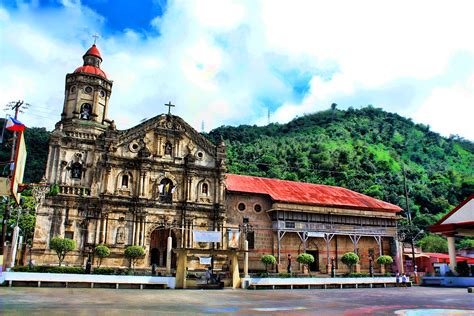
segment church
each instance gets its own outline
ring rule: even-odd
[[[277,259],[276,271],[284,272],[289,262],[293,271],[301,271],[302,267],[295,260],[297,255],[306,251],[316,257],[310,271],[328,274],[333,265],[340,272],[346,271],[339,258],[346,252],[355,251],[361,258],[359,269],[367,272],[370,260],[382,254],[398,257],[396,226],[400,207],[339,187],[230,174],[226,173],[226,147],[224,141],[214,145],[179,117],[171,114],[171,102],[167,113],[149,119],[130,129],[120,130],[107,114],[113,83],[101,68],[102,56],[94,43],[83,57],[83,65],[66,75],[64,103],[61,117],[50,137],[49,152],[45,174],[46,180],[54,189],[38,207],[32,252],[33,259],[40,265],[57,264],[57,256],[48,246],[54,235],[76,240],[76,249],[68,254],[64,262],[70,265],[84,266],[86,261],[94,255],[94,248],[102,243],[111,249],[111,256],[104,259],[102,265],[109,267],[126,267],[130,264],[124,256],[125,248],[133,244],[145,248],[145,256],[136,267],[148,270],[153,266],[163,273],[175,273],[179,254],[186,257],[184,270],[205,270],[209,264],[205,257],[212,256],[212,265],[216,270],[225,269],[231,256],[240,262],[244,261],[244,253],[248,254],[248,270],[253,271],[265,270],[259,258],[265,254],[273,254]]]

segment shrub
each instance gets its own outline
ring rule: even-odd
[[[292,277],[292,274],[287,272],[280,272],[278,275],[278,277],[283,278],[288,278]]]
[[[469,273],[470,269],[467,261],[460,261],[462,262],[458,262],[456,267],[456,271],[459,275],[460,276],[469,276]]]
[[[314,258],[311,254],[303,253],[299,255],[298,256],[296,260],[301,264],[307,267],[309,275],[311,275],[309,265],[314,262],[315,259]]]
[[[352,272],[352,266],[358,263],[359,261],[359,257],[353,252],[347,252],[349,253],[345,253],[341,258],[341,261],[347,266],[348,266],[350,272]]]
[[[75,241],[71,239],[66,238],[62,238],[58,236],[56,236],[51,239],[50,244],[50,249],[54,250],[56,253],[58,257],[59,261],[59,266],[61,266],[64,259],[67,253],[75,249],[76,245]]]
[[[98,267],[99,269],[103,258],[110,256],[110,250],[107,246],[103,245],[97,245],[95,249],[95,253],[98,258]]]
[[[365,273],[348,273],[344,274],[344,277],[357,278],[365,277],[369,277],[369,274]]]
[[[393,260],[391,256],[385,255],[381,255],[383,256],[378,257],[376,261],[379,265],[384,266],[389,265],[393,263]]]
[[[92,274],[101,275],[111,275],[118,274],[116,273],[120,271],[116,271],[116,270],[117,269],[105,267],[101,268],[98,267],[93,270]]]
[[[260,260],[265,266],[265,271],[268,272],[268,268],[267,270],[268,265],[272,265],[276,264],[276,258],[272,255],[263,255]]]
[[[144,256],[145,252],[144,248],[140,246],[128,246],[125,250],[125,257],[129,259],[130,261],[130,266],[132,269],[133,270],[135,265],[138,260]]]

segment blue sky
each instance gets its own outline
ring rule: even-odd
[[[24,115],[23,119],[28,126],[44,126],[51,130],[59,119],[62,108],[65,75],[82,64],[82,56],[92,43],[94,34],[100,35],[97,44],[104,59],[102,68],[114,82],[109,117],[117,122],[118,128],[129,128],[140,121],[166,111],[164,104],[170,100],[177,105],[174,111],[200,130],[203,120],[207,130],[223,125],[250,124],[266,124],[269,109],[272,122],[287,122],[296,116],[327,109],[333,101],[342,109],[370,104],[412,118],[416,122],[430,125],[432,129],[446,136],[455,133],[474,141],[474,131],[471,122],[474,112],[474,45],[470,31],[474,28],[474,21],[470,15],[474,8],[471,1],[442,2],[422,1],[398,1],[394,4],[368,0],[327,2],[296,0],[292,1],[222,0],[213,1],[173,0],[132,1],[120,0],[41,0],[23,1],[1,0],[0,5],[0,68],[5,71],[0,81],[0,103],[23,98],[36,109]]]

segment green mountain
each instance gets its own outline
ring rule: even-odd
[[[244,125],[236,127],[224,126],[211,131],[208,135],[211,140],[216,142],[222,137],[227,144],[228,168],[231,173],[252,175],[340,186],[390,202],[406,209],[403,169],[405,169],[410,209],[413,213],[414,222],[418,227],[423,229],[432,224],[474,191],[474,144],[457,136],[446,138],[430,130],[429,126],[414,123],[409,119],[369,106],[358,110],[350,109],[343,111],[336,108],[297,118],[286,124],[272,124],[261,127]]]
[[[414,123],[409,119],[370,106],[362,109],[337,110],[336,108],[297,118],[286,124],[271,124],[261,127],[244,125],[236,127],[224,126],[216,129],[205,135],[217,144],[222,136],[226,143],[228,156],[227,166],[231,173],[252,175],[341,186],[396,204],[406,209],[404,192],[403,169],[405,168],[410,210],[414,213],[414,224],[423,229],[433,223],[474,191],[474,143],[456,136],[447,138],[431,131],[428,126]],[[25,182],[38,182],[43,175],[47,158],[49,132],[42,128],[28,128],[25,133],[28,153]],[[8,161],[11,144],[7,141],[1,145],[0,162]],[[12,134],[6,133],[5,140]]]

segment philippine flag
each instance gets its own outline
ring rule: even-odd
[[[25,127],[25,125],[19,121],[11,117],[10,116],[7,120],[6,125],[6,129],[12,131],[19,132],[24,131]]]

